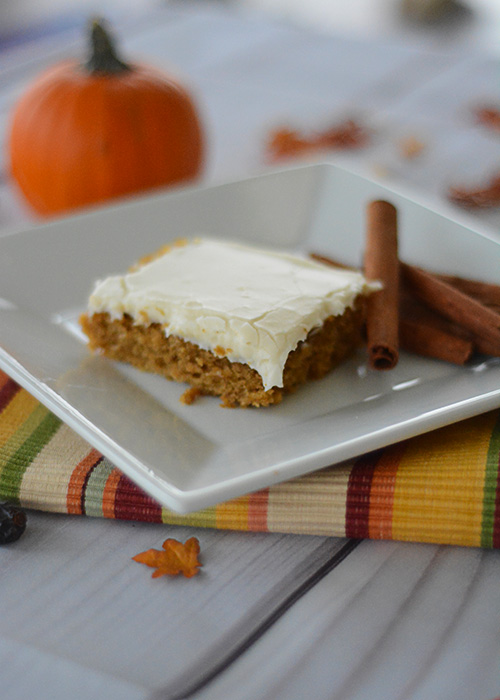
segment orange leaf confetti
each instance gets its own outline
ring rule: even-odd
[[[399,141],[399,150],[402,158],[409,160],[413,159],[417,157],[424,151],[425,145],[422,141],[413,136],[409,136]]]
[[[476,118],[478,123],[494,131],[500,131],[500,108],[496,107],[482,107],[476,110]]]
[[[339,150],[359,148],[365,145],[368,140],[368,133],[366,129],[352,119],[348,119],[340,124],[308,136],[298,131],[284,127],[275,130],[270,133],[266,147],[266,151],[269,158],[274,161],[301,155],[306,155],[323,150]]]
[[[449,191],[448,195],[450,200],[456,204],[464,207],[475,208],[483,208],[500,206],[500,174],[496,175],[483,187],[469,189],[452,187]]]
[[[169,539],[165,540],[162,546],[163,550],[150,549],[137,555],[132,558],[133,560],[156,569],[152,574],[152,578],[156,578],[165,575],[176,575],[183,574],[186,578],[191,578],[199,573],[199,568],[203,565],[199,562],[198,557],[200,550],[199,542],[197,538],[191,537],[184,544],[174,539]]]

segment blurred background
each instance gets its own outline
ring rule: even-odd
[[[234,7],[243,12],[254,11],[294,24],[326,32],[361,38],[406,40],[446,49],[464,48],[500,51],[500,0],[348,0],[249,0],[198,0],[198,5],[221,4]],[[168,0],[109,0],[98,2],[90,0],[2,0],[0,4],[0,49],[44,34],[70,30],[74,26],[81,26],[81,19],[91,13],[103,14],[116,18],[120,15],[142,11],[148,7],[176,3]],[[193,3],[189,0],[178,0],[184,7]]]
[[[11,110],[40,70],[68,56],[85,56],[88,49],[86,28],[90,17],[98,15],[110,23],[124,55],[157,66],[182,77],[194,92],[203,115],[208,147],[202,183],[212,184],[257,174],[301,154],[290,146],[290,137],[321,134],[334,127],[345,127],[364,130],[369,136],[361,149],[359,141],[352,147],[336,146],[316,149],[315,157],[362,170],[369,176],[393,186],[404,184],[419,192],[466,208],[497,233],[500,229],[500,74],[498,63],[500,48],[500,0],[291,0],[0,0],[0,46],[3,92],[0,98],[0,175],[6,152],[5,142]],[[4,189],[0,191],[0,225],[31,215],[3,167]]]

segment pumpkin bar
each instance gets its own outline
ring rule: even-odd
[[[361,340],[366,297],[377,286],[367,282],[360,272],[333,268],[305,257],[218,240],[197,239],[175,243],[141,261],[127,273],[97,282],[89,300],[88,311],[81,316],[81,325],[89,340],[89,348],[111,359],[128,363],[139,369],[160,374],[169,379],[189,384],[191,388],[185,394],[186,403],[197,393],[220,396],[224,406],[264,406],[279,403],[282,397],[310,379],[320,378],[353,352]]]

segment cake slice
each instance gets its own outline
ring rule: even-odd
[[[125,275],[113,276],[97,282],[89,300],[88,310],[81,318],[81,325],[89,340],[89,348],[108,357],[189,385],[185,397],[186,403],[197,393],[220,396],[224,406],[263,406],[279,403],[284,395],[310,379],[320,378],[353,352],[360,342],[366,296],[375,288],[359,272],[333,268],[301,256],[212,239],[196,239],[176,243],[141,261]]]

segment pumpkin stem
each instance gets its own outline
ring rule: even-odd
[[[130,66],[124,62],[118,57],[113,40],[104,27],[102,19],[94,19],[91,23],[90,35],[91,53],[90,57],[84,66],[88,72],[96,74],[115,74],[131,70]]]

